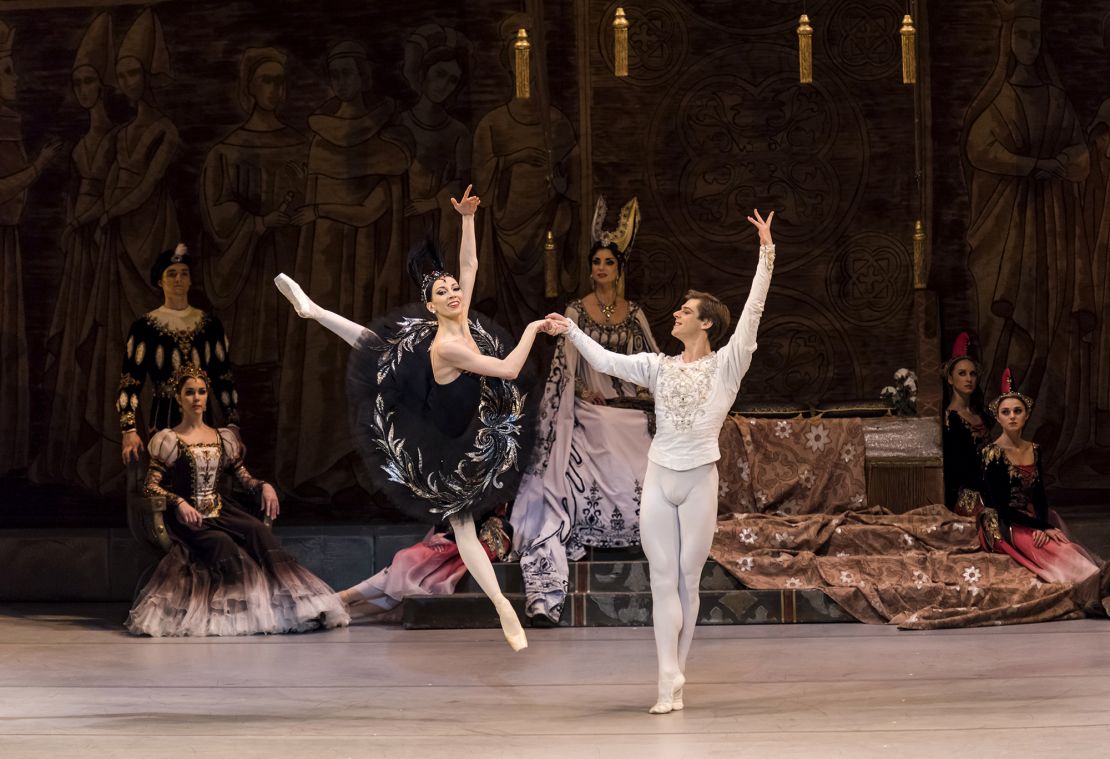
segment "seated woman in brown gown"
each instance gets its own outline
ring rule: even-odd
[[[244,448],[234,431],[207,426],[203,419],[209,398],[210,378],[197,366],[187,365],[178,372],[174,381],[175,397],[182,410],[182,423],[159,431],[149,441],[150,464],[145,485],[146,495],[166,498],[165,524],[174,544],[138,596],[125,625],[133,633],[154,636],[216,636],[295,632],[348,624],[349,616],[337,594],[284,550],[263,522],[242,509],[220,486],[224,474],[231,473],[247,492],[260,497],[264,514],[275,519],[280,509],[274,487],[253,477],[243,464]]]

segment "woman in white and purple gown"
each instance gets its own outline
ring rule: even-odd
[[[559,339],[544,391],[535,452],[509,515],[514,531],[514,550],[519,555],[526,593],[526,613],[537,627],[559,623],[568,587],[569,561],[583,557],[586,547],[630,547],[639,545],[639,499],[651,438],[651,397],[645,390],[619,378],[600,373],[583,360],[569,339]],[[594,220],[590,262],[592,293],[569,302],[564,315],[605,349],[624,354],[659,351],[641,306],[623,297],[623,282],[632,243],[640,217],[636,198],[624,206],[616,231],[601,231],[605,213],[604,200],[600,198]]]

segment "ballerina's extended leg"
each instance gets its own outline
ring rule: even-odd
[[[320,307],[309,298],[295,281],[284,274],[279,274],[274,281],[280,292],[289,300],[297,314],[303,318],[314,319],[352,346],[356,345],[358,341],[368,330],[361,325]]]
[[[485,593],[492,601],[498,613],[505,638],[515,652],[528,647],[527,638],[514,609],[509,601],[503,594],[500,588],[491,562],[477,535],[473,519],[469,516],[451,517],[450,522],[461,557],[468,570]]]

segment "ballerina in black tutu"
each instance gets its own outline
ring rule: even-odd
[[[488,556],[476,533],[475,522],[501,503],[511,500],[528,451],[532,427],[526,395],[516,382],[538,332],[552,328],[544,319],[529,323],[516,347],[508,351],[511,340],[493,321],[469,313],[477,268],[474,215],[481,201],[467,189],[461,200],[451,202],[462,218],[459,278],[447,273],[430,244],[410,256],[409,271],[420,288],[423,300],[364,327],[313,304],[294,281],[282,274],[274,281],[301,317],[315,319],[354,347],[348,367],[348,397],[353,435],[375,479],[394,505],[420,521],[449,524],[465,565],[497,609],[506,639],[515,651],[527,647],[526,635],[508,599],[502,594]]]

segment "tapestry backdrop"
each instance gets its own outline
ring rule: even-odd
[[[190,302],[220,316],[230,337],[249,465],[288,494],[291,519],[391,519],[394,514],[370,494],[347,435],[343,384],[347,346],[317,325],[298,320],[270,283],[278,271],[290,273],[323,306],[362,322],[416,296],[402,268],[406,250],[430,237],[455,259],[459,226],[448,201],[471,182],[480,196],[478,306],[515,330],[584,291],[589,220],[599,193],[615,209],[636,194],[644,216],[629,265],[627,295],[641,303],[667,351],[671,313],[688,287],[714,291],[738,314],[756,262],[756,238],[744,219],[752,207],[776,211],[777,273],[744,397],[810,403],[876,397],[898,367],[914,365],[912,222],[925,219],[946,337],[968,328],[976,335],[992,384],[1008,363],[1027,391],[1044,398],[1034,417],[1057,474],[1073,487],[1100,487],[1100,445],[1110,444],[1110,330],[1106,326],[1110,116],[1105,13],[1081,2],[978,2],[917,9],[920,86],[902,85],[898,29],[907,6],[896,0],[813,0],[805,5],[814,27],[814,85],[799,85],[796,28],[800,2],[624,2],[630,25],[630,78],[614,78],[610,24],[618,3],[593,0],[514,2],[283,2],[92,3],[66,8],[10,10],[0,16],[0,260],[2,264],[0,400],[0,519],[5,524],[119,524],[124,484],[115,401],[125,337],[132,320],[161,302],[147,275],[154,256],[182,239],[199,259]],[[532,37],[531,99],[514,99],[511,40],[521,26]],[[555,239],[558,298],[544,296],[546,232]]]

